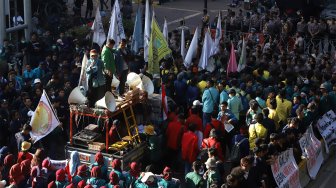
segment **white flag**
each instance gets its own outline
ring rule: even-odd
[[[151,22],[150,15],[149,4],[148,0],[146,0],[146,5],[145,9],[146,7],[145,14],[145,23],[144,40],[144,58],[145,62],[148,62],[149,46],[150,34],[152,33],[150,32]]]
[[[191,64],[193,58],[196,57],[198,46],[198,27],[197,27],[194,33],[194,35],[190,44],[186,55],[184,61],[184,66],[187,68],[189,68]]]
[[[246,45],[245,40],[243,37],[242,51],[240,57],[237,71],[240,72],[246,67]]]
[[[109,39],[113,39],[115,42],[115,46],[113,47],[117,47],[118,46],[120,41],[125,38],[125,34],[124,29],[122,22],[122,18],[119,5],[118,0],[115,0],[115,1],[111,15],[110,22],[110,24],[107,38]]]
[[[184,29],[182,29],[181,32],[181,48],[180,46],[181,50],[181,54],[183,60],[184,59],[186,51],[185,53],[185,38]]]
[[[99,7],[98,5],[96,12],[95,19],[91,28],[91,29],[93,32],[93,37],[92,41],[95,43],[96,43],[101,47],[104,43],[106,40],[106,35],[104,30],[103,25],[101,18]]]
[[[219,13],[217,22],[216,33],[215,40],[212,46],[211,51],[211,56],[216,54],[217,52],[218,54],[219,49],[219,45],[222,35],[221,20],[221,16],[219,11]]]
[[[86,74],[86,67],[88,59],[86,54],[85,53],[82,60],[81,71],[79,81],[78,87],[79,86],[83,86],[86,93],[88,90],[88,80]]]
[[[168,43],[169,43],[168,40],[168,27],[166,18],[164,18],[163,33],[164,36],[167,42]]]
[[[202,52],[201,57],[199,63],[199,67],[203,69],[203,70],[206,69],[208,62],[209,58],[211,55],[211,47],[213,46],[213,42],[209,32],[209,30],[208,29],[205,33],[203,44]]]
[[[30,135],[34,141],[35,142],[46,136],[56,128],[60,123],[55,110],[52,106],[50,101],[45,91],[43,89],[43,93],[41,97],[37,107],[31,119],[30,124],[32,128],[32,130],[30,133]]]

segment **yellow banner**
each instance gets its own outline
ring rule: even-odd
[[[160,60],[166,56],[167,55],[171,54],[171,50],[168,45],[167,42],[164,37],[162,32],[161,32],[157,22],[153,16],[151,27],[152,28],[151,35],[149,43],[149,47],[148,64],[148,69],[149,73],[154,74],[159,74],[160,72]]]

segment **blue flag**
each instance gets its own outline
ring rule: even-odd
[[[138,52],[139,48],[143,47],[143,42],[144,42],[143,38],[142,27],[142,13],[140,8],[138,8],[136,15],[134,28],[132,42],[131,47],[132,51],[136,54]]]

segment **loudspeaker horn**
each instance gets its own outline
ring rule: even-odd
[[[82,93],[80,89],[80,87],[77,87],[73,89],[70,94],[68,99],[68,103],[71,104],[83,104],[87,103],[87,99]]]
[[[111,84],[112,87],[117,88],[118,88],[118,87],[120,83],[120,81],[116,78],[114,74],[113,73],[113,78]]]
[[[148,77],[144,75],[142,75],[142,84],[144,89],[148,94],[149,95],[153,94],[154,92],[154,85],[151,79]]]
[[[127,80],[126,82],[130,88],[133,88],[138,86],[142,81],[139,75],[133,72],[130,72],[127,76]]]
[[[98,100],[95,104],[95,106],[99,108],[103,108],[107,109],[112,112],[116,109],[116,102],[114,97],[112,93],[108,91],[105,94],[105,95],[102,99]]]

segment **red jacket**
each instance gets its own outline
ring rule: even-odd
[[[187,127],[190,123],[192,123],[196,124],[196,130],[198,130],[202,132],[203,132],[202,120],[198,115],[192,114],[187,118],[186,123]]]
[[[173,121],[169,123],[166,131],[167,145],[167,147],[174,150],[178,150],[180,146],[181,142],[181,137],[183,132],[182,127],[183,127],[181,123],[178,121]]]
[[[207,124],[204,130],[203,134],[203,138],[208,138],[210,133],[211,129],[214,128],[224,134],[225,133],[224,126],[221,122],[215,119],[212,119],[211,122],[213,126],[212,127],[210,123],[207,123]],[[217,136],[219,136],[218,134]],[[223,134],[222,136],[224,136]]]
[[[28,152],[24,152],[20,151],[18,154],[18,158],[17,163],[21,163],[23,161],[27,159],[32,160],[33,159],[33,155]]]
[[[210,137],[212,138],[209,138],[203,139],[202,144],[202,149],[213,148],[217,149],[216,150],[217,157],[221,160],[224,161],[224,156],[220,142],[219,142],[214,138]]]
[[[191,163],[195,161],[198,155],[198,138],[196,134],[190,131],[188,131],[184,133],[182,139],[182,158],[183,160],[188,162]]]

